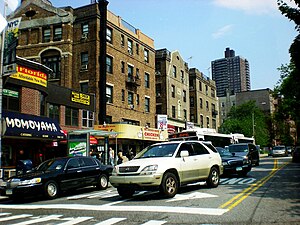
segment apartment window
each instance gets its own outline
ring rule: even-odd
[[[172,106],[172,118],[176,118],[176,110],[175,106]]]
[[[209,86],[205,85],[205,92],[207,96],[208,94],[208,87]]]
[[[156,84],[156,95],[157,97],[161,97],[161,90],[162,92],[161,88],[161,84]]]
[[[216,129],[216,120],[214,119],[212,119],[212,128],[215,129]]]
[[[140,103],[140,97],[138,93],[136,96],[136,105],[139,105]]]
[[[128,42],[128,52],[131,56],[133,53],[133,41],[129,39],[128,38],[127,44]]]
[[[89,93],[88,90],[88,82],[80,82],[80,91],[84,93]]]
[[[59,56],[50,56],[44,57],[46,56],[42,55],[42,64],[52,69],[52,73],[50,73],[49,79],[60,79],[60,74],[61,70],[60,67],[61,57]]]
[[[149,78],[150,80],[150,75],[147,73],[145,73],[145,78],[144,76],[145,80],[145,87],[148,88],[150,87],[150,83]]]
[[[110,56],[106,56],[106,71],[107,73],[111,73],[112,75],[113,71],[113,58]]]
[[[210,124],[209,117],[206,117],[207,122],[207,126],[205,127],[209,128],[210,126]]]
[[[125,91],[126,90],[122,89],[121,94],[121,98],[124,103],[125,100]]]
[[[11,87],[8,89],[3,89],[3,97],[2,108],[8,110],[15,111],[19,112],[20,110],[20,92],[19,88]]]
[[[123,34],[121,34],[121,46],[124,47],[125,45],[125,39]]]
[[[139,79],[139,70],[140,69],[136,68],[136,78]]]
[[[144,49],[144,61],[148,63],[149,61],[149,51],[146,49]]]
[[[221,102],[221,107],[224,108],[225,106],[225,102]]]
[[[53,39],[54,41],[58,41],[62,40],[62,27],[55,27],[54,30],[54,35]]]
[[[204,120],[203,115],[200,115],[200,127],[203,128],[204,126]]]
[[[199,91],[202,91],[202,84],[200,80],[199,83]]]
[[[176,78],[177,74],[176,76],[177,72],[177,69],[175,65],[173,65],[173,69],[172,72],[173,70],[172,74],[173,72],[173,77]]]
[[[82,23],[82,34],[86,34],[87,35],[89,31],[89,27],[88,23],[84,23],[83,25]]]
[[[51,36],[51,29],[49,28],[44,28],[43,31],[43,42],[50,42]]]
[[[112,29],[109,27],[107,27],[106,34],[106,41],[110,43],[112,43]]]
[[[207,100],[206,103],[206,111],[209,111],[209,104]]]
[[[190,115],[190,120],[191,122],[195,122],[195,115],[193,114]]]
[[[82,112],[82,126],[88,128],[93,128],[94,124],[94,112],[90,111],[84,110]]]
[[[183,90],[183,101],[186,102],[187,95],[185,90]]]
[[[132,92],[128,92],[128,103],[129,105],[133,105],[134,98],[134,94]]]
[[[121,61],[121,73],[125,73],[125,62],[123,61]]]
[[[51,104],[50,102],[48,109],[48,117],[54,120],[59,123],[60,114],[59,113],[59,109],[60,109],[59,105]]]
[[[185,80],[184,75],[184,71],[183,70],[179,71],[181,72],[181,81],[183,84]]]
[[[136,54],[139,55],[139,45],[140,44],[136,43]]]
[[[111,86],[106,86],[106,102],[109,103],[113,103],[113,87]]]
[[[171,95],[174,99],[175,97],[175,85],[172,85],[171,88]]]
[[[194,97],[190,97],[190,107],[194,107]]]
[[[200,98],[200,107],[202,110],[203,106],[203,100],[204,99]]]
[[[215,90],[213,89],[211,89],[211,97],[213,97],[214,99],[215,95]]]
[[[129,65],[128,66],[128,77],[133,77],[133,70],[134,70],[133,66]]]
[[[183,111],[184,116],[183,114],[185,120],[187,120],[187,110],[185,108]]]
[[[150,112],[150,98],[146,97],[145,100],[145,112]]]
[[[70,126],[78,126],[79,116],[79,110],[77,109],[71,108],[66,106],[65,111],[65,125]]]
[[[82,54],[81,52],[81,63],[82,69],[87,69],[88,61],[88,53],[87,52],[83,52]]]

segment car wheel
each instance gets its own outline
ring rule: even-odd
[[[259,166],[259,162],[258,160],[255,164],[255,166]]]
[[[210,171],[210,173],[208,179],[207,178],[206,182],[208,186],[213,188],[218,186],[219,185],[220,177],[218,169],[216,167],[212,167]]]
[[[117,190],[119,195],[124,198],[128,198],[132,197],[135,192],[136,191],[132,188],[130,188],[118,187]]]
[[[163,177],[162,180],[160,187],[160,192],[163,196],[167,198],[171,198],[173,197],[177,194],[179,186],[177,177],[172,173],[167,172]]]
[[[108,185],[108,176],[105,174],[101,174],[99,178],[98,179],[97,188],[102,190],[107,189]]]
[[[45,184],[44,189],[45,196],[49,199],[53,199],[57,197],[59,193],[59,189],[58,184],[54,181],[49,181]]]

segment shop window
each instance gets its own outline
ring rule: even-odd
[[[74,126],[78,126],[79,116],[79,110],[77,109],[72,108],[68,107],[66,107],[65,112],[65,125]]]
[[[49,118],[50,118],[58,122],[59,123],[60,114],[59,111],[60,108],[59,105],[49,104],[48,110],[48,114]]]
[[[94,124],[94,112],[90,111],[83,110],[82,113],[82,126],[88,128],[93,128]]]

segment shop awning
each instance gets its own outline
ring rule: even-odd
[[[2,114],[3,120],[3,133],[4,137],[14,137],[33,138],[50,139],[54,140],[59,139],[65,139],[66,137],[61,128],[59,124],[54,120],[50,118],[25,114],[14,112],[7,111],[3,110]]]

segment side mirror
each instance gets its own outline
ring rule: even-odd
[[[189,156],[189,152],[186,150],[182,150],[180,153],[180,157],[185,157]]]

